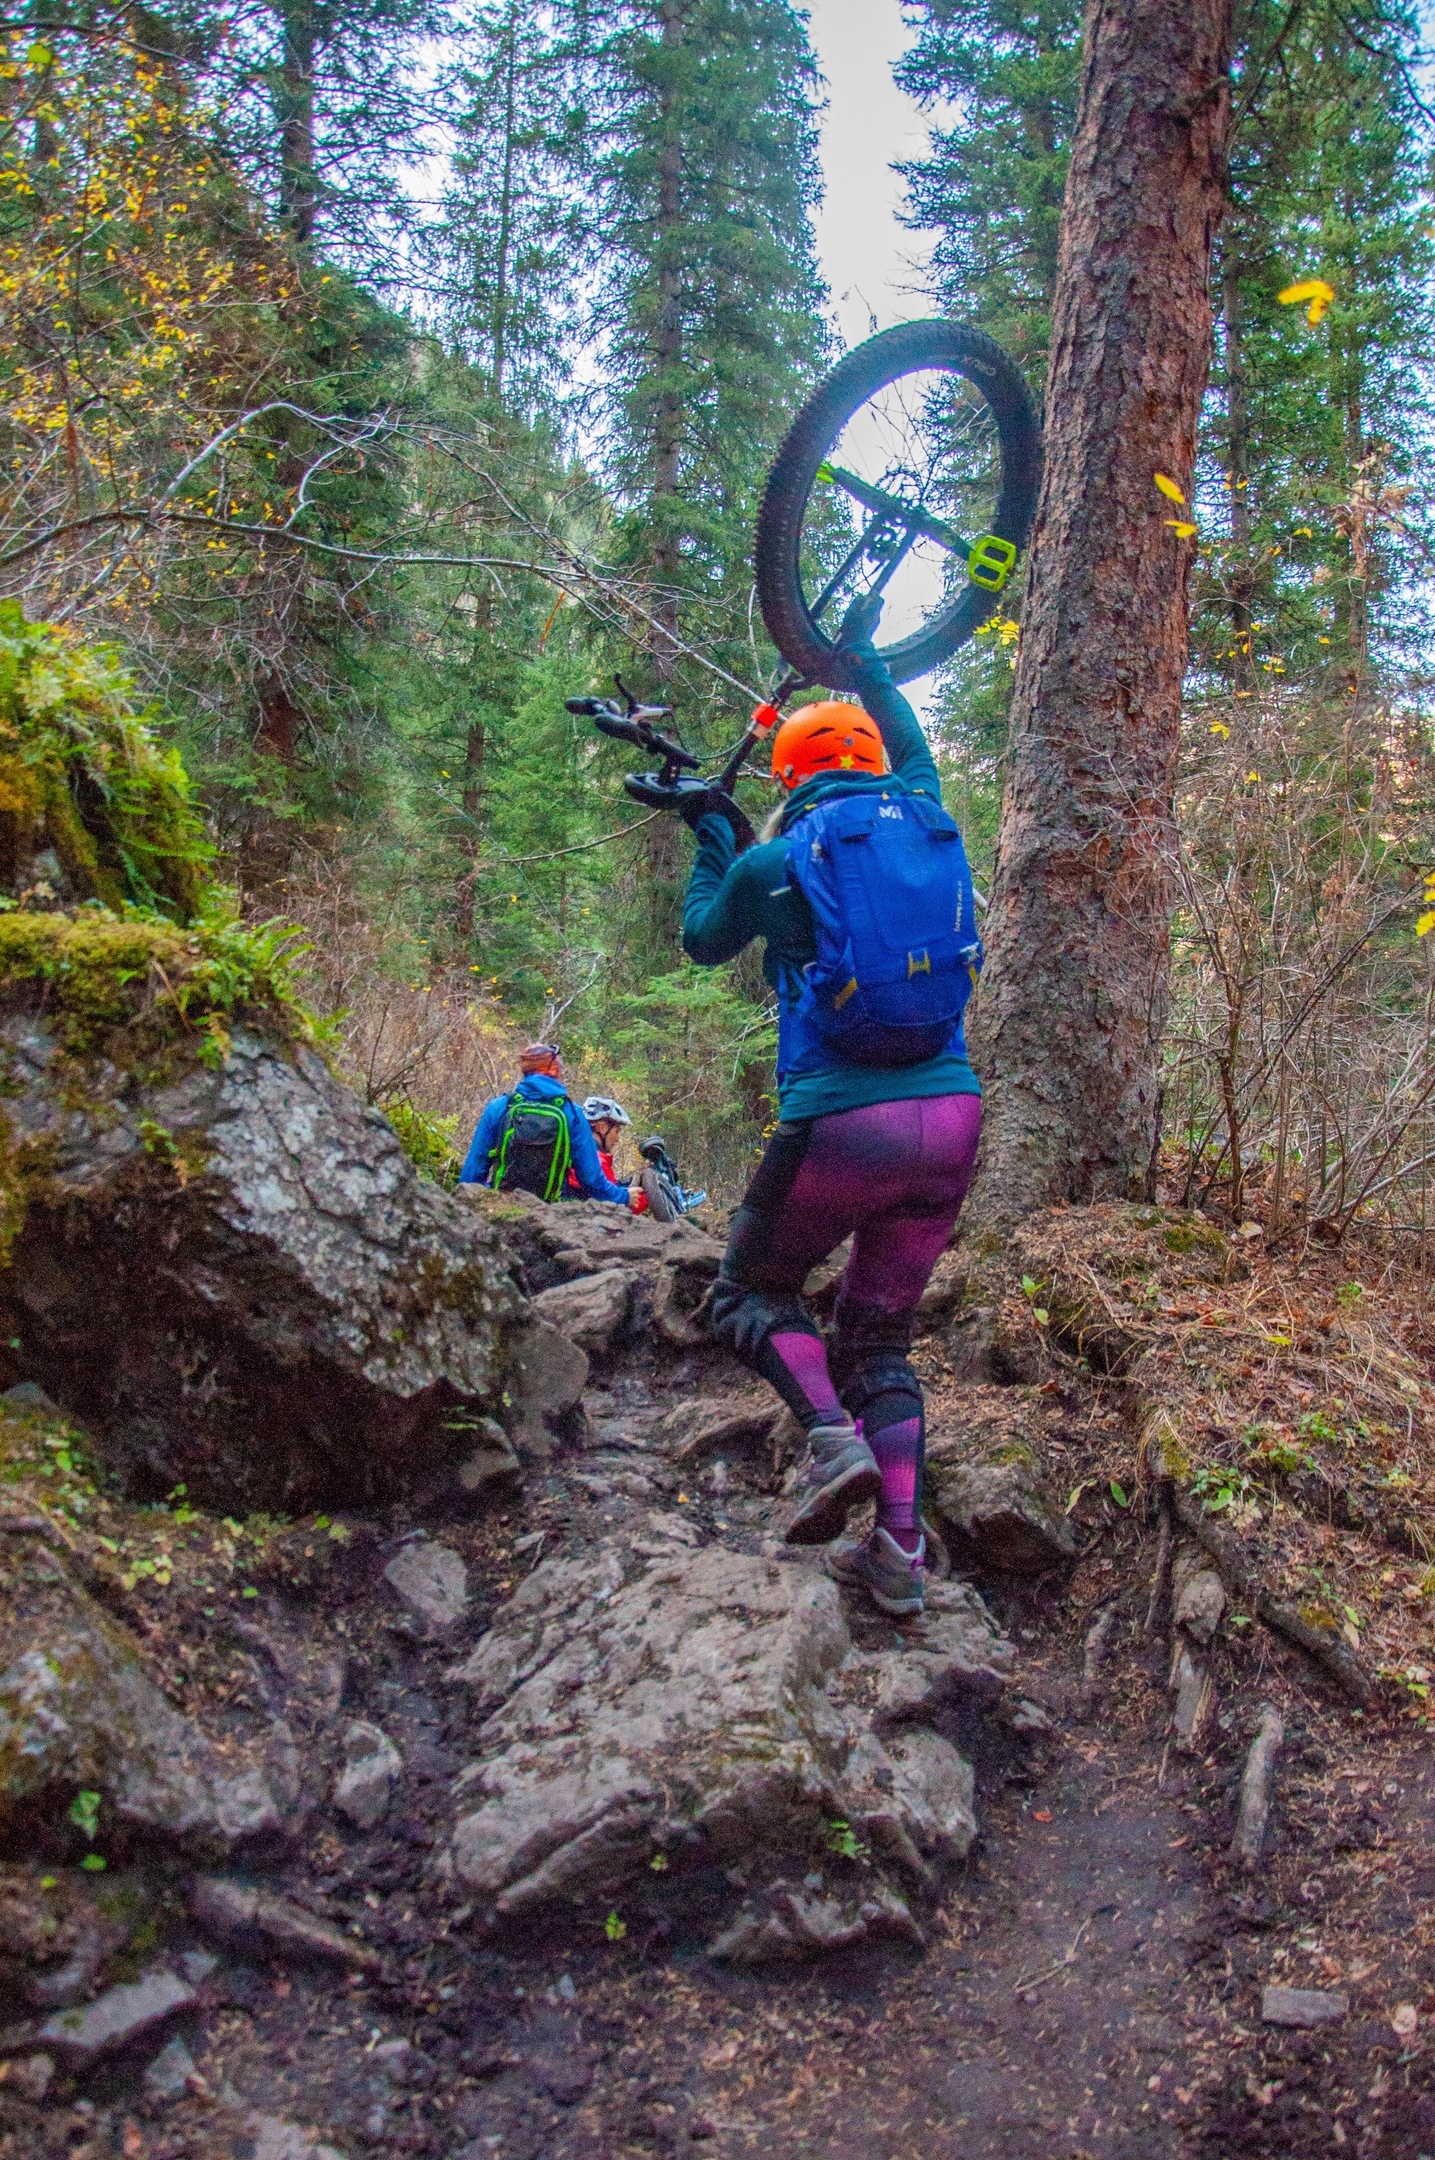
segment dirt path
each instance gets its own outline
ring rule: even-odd
[[[181,2034],[196,2066],[186,2090],[162,2099],[145,2083],[146,2054],[116,2059],[55,2107],[18,2109],[0,2086],[0,2154],[131,2160],[315,2160],[412,2153],[448,2160],[604,2160],[678,2153],[810,2155],[845,2160],[1226,2160],[1348,2152],[1353,2160],[1435,2160],[1435,1765],[1422,1727],[1355,1716],[1330,1700],[1299,1656],[1256,1628],[1231,1630],[1214,1659],[1218,1709],[1196,1758],[1171,1751],[1165,1651],[1139,1628],[1155,1540],[1128,1517],[1093,1537],[1067,1578],[980,1584],[1020,1654],[1013,1691],[1031,1703],[1014,1732],[976,1721],[956,1735],[977,1761],[981,1840],[929,1926],[926,1951],[876,1951],[762,1976],[719,1968],[655,1906],[614,1927],[597,1909],[561,1926],[483,1937],[432,1881],[431,1853],[452,1818],[452,1783],[472,1755],[472,1721],[443,1678],[456,1646],[422,1644],[373,1593],[376,1559],[403,1526],[362,1526],[325,1588],[297,1595],[272,1582],[246,1607],[251,1681],[283,1665],[287,1643],[343,1672],[342,1713],[380,1723],[405,1756],[404,1812],[366,1835],[341,1830],[322,1808],[270,1886],[365,1938],[384,1958],[382,1977],[213,1956],[161,1870],[116,1872],[107,1895],[154,1903],[164,1956],[210,1958]],[[683,1475],[644,1439],[658,1410],[712,1377],[700,1361],[663,1356],[618,1367],[588,1397],[587,1439],[505,1511],[439,1532],[467,1561],[474,1596],[467,1641],[536,1562],[618,1533],[651,1506],[682,1510],[698,1536],[748,1547],[766,1535],[772,1499],[753,1485]],[[1289,1727],[1267,1862],[1253,1881],[1226,1859],[1243,1756],[1263,1701],[1279,1702]],[[1310,2032],[1263,2024],[1260,1991],[1271,1981],[1348,1995],[1340,2022]],[[1123,1602],[1099,1699],[1082,1705],[1082,1645],[1093,1614],[1116,1593]],[[285,1708],[302,1739],[305,1704]]]

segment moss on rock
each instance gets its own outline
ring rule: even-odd
[[[108,1063],[143,1074],[194,1062],[219,1067],[230,1049],[230,1023],[247,1016],[295,1041],[313,1041],[320,1030],[295,993],[289,970],[293,932],[282,923],[250,927],[215,912],[185,929],[151,915],[89,907],[72,914],[17,912],[0,915],[0,1009],[13,1009],[31,997],[56,1030],[65,1059],[82,1064]]]
[[[0,601],[0,893],[81,902],[92,898],[113,909],[138,904],[187,924],[203,905],[212,850],[179,757],[159,741],[154,710],[137,708],[132,681],[109,651],[86,647],[64,628],[28,624],[17,602]]]

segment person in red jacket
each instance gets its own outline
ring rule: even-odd
[[[601,1168],[610,1181],[617,1182],[613,1165],[613,1152],[620,1130],[631,1126],[631,1120],[616,1100],[598,1095],[587,1097],[582,1105],[584,1114],[593,1132]],[[636,1183],[631,1187],[630,1208],[634,1214],[647,1212],[649,1207],[647,1196]]]

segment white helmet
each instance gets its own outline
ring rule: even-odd
[[[600,1122],[610,1122],[622,1127],[630,1126],[632,1120],[615,1100],[598,1095],[593,1095],[586,1099],[582,1105],[584,1114],[591,1125]]]

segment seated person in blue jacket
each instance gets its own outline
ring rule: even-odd
[[[633,1191],[605,1176],[592,1129],[581,1108],[569,1095],[563,1083],[561,1057],[556,1045],[534,1042],[520,1056],[521,1079],[513,1092],[491,1099],[484,1108],[460,1175],[460,1183],[483,1183],[497,1190],[522,1189],[550,1202],[562,1197],[571,1168],[580,1196],[631,1207]]]
[[[785,795],[758,844],[737,857],[730,823],[693,803],[697,851],[686,894],[682,944],[699,966],[729,962],[754,938],[765,939],[764,975],[777,992],[779,1121],[734,1220],[711,1307],[711,1330],[776,1389],[806,1428],[809,1444],[789,1543],[834,1541],[854,1504],[876,1500],[876,1526],[868,1539],[842,1538],[828,1553],[828,1570],[895,1616],[921,1611],[925,1552],[919,1506],[925,1423],[922,1391],[907,1355],[916,1308],[935,1261],[947,1243],[971,1177],[980,1124],[980,1087],[965,1054],[961,1012],[980,962],[969,873],[959,833],[941,806],[939,773],[918,721],[861,628],[842,656],[863,705],[830,701],[796,710],[773,737],[773,774]],[[831,1355],[800,1294],[809,1272],[850,1234],[854,1240],[837,1301]]]

